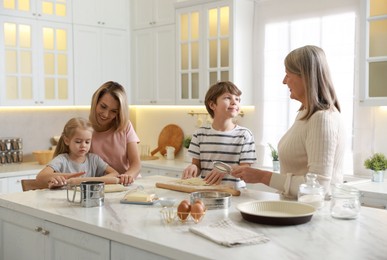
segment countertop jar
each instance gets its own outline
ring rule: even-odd
[[[341,184],[337,184],[332,186],[331,210],[330,211],[332,217],[342,219],[356,219],[360,211],[360,191],[354,187]]]
[[[317,209],[322,208],[324,205],[325,195],[325,191],[324,187],[319,184],[317,180],[317,175],[313,173],[307,173],[306,176],[306,183],[302,184],[299,186],[298,197],[298,201],[301,202],[309,204],[313,206]]]

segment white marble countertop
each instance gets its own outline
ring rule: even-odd
[[[329,203],[322,209],[316,212],[310,222],[295,226],[276,226],[262,225],[245,221],[237,210],[236,205],[242,202],[254,200],[274,200],[279,199],[278,194],[249,190],[243,190],[241,196],[232,198],[231,207],[227,210],[209,210],[200,224],[178,222],[172,225],[164,224],[160,218],[160,205],[142,205],[120,204],[120,199],[124,196],[125,192],[105,194],[105,203],[103,207],[85,208],[67,202],[65,190],[40,190],[21,193],[0,195],[0,206],[14,210],[72,228],[145,250],[176,259],[385,259],[387,251],[387,211],[364,207],[356,220],[340,220],[332,218],[329,213]],[[191,225],[208,225],[228,216],[228,218],[238,225],[265,235],[270,239],[269,243],[229,248],[219,245],[187,231]],[[170,179],[162,176],[150,176],[136,181],[136,185],[142,185],[148,192],[154,192],[159,196],[175,197],[179,200],[189,197],[189,194],[155,188],[155,182]]]

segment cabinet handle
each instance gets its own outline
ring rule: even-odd
[[[40,232],[44,229],[41,227],[37,227],[39,226],[35,227],[34,231],[35,230],[36,232]]]
[[[369,207],[381,209],[386,209],[386,205],[373,205],[365,203],[361,203],[361,206]]]
[[[50,232],[47,230],[42,229],[41,234],[45,235],[49,235]]]

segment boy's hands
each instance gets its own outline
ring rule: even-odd
[[[188,166],[184,169],[182,176],[182,179],[186,179],[193,178],[197,176],[198,176],[198,169],[196,165],[194,164],[192,164]]]
[[[227,173],[223,173],[215,169],[213,169],[210,173],[206,175],[205,179],[204,177],[204,182],[205,180],[207,184],[212,185],[216,185],[220,184],[223,178],[226,174]]]

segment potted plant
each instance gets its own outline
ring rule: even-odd
[[[268,144],[271,151],[272,160],[273,162],[273,171],[279,171],[279,159],[278,152],[269,142]]]
[[[186,136],[183,141],[184,153],[184,161],[189,162],[191,162],[191,159],[188,153],[188,149],[190,145],[192,137],[193,136]]]
[[[186,136],[183,141],[183,147],[187,149],[188,149],[192,138],[191,136]]]
[[[372,181],[377,182],[383,182],[384,176],[384,172],[387,168],[387,159],[384,154],[380,153],[375,153],[375,154],[365,160],[364,163],[365,168],[373,171],[372,177]]]

